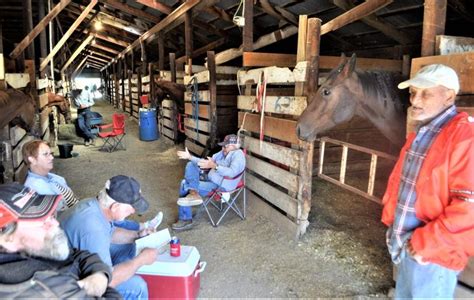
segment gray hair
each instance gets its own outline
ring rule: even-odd
[[[108,208],[116,201],[109,196],[106,190],[106,187],[105,187],[98,193],[97,200],[98,200],[100,205],[104,208]]]

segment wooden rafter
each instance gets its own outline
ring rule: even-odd
[[[393,0],[367,0],[363,3],[362,3],[348,11],[326,23],[321,27],[321,35],[325,34],[329,32],[334,31],[346,25],[365,17],[386,6],[393,2]]]
[[[81,61],[75,68],[75,69],[72,73],[71,78],[75,78],[78,73],[80,73],[85,65],[85,63],[87,60],[88,56],[85,56]]]
[[[192,54],[192,58],[198,57],[198,56],[202,55],[208,51],[212,50],[226,43],[228,38],[224,37],[220,39],[210,43],[200,48],[193,51]],[[176,64],[183,63],[187,62],[186,61],[186,56],[183,56],[177,59],[176,60]]]
[[[171,13],[173,9],[165,4],[158,2],[160,1],[154,0],[135,0],[135,2],[136,2],[154,9],[159,11],[167,15]]]
[[[157,23],[161,21],[161,19],[151,14],[136,8],[130,6],[124,3],[122,3],[116,0],[100,0],[101,2],[121,11],[130,15],[148,20],[154,23]]]
[[[72,1],[70,0],[61,0],[32,30],[15,48],[10,54],[10,58],[15,59],[26,49],[37,36],[37,35],[41,33],[49,23],[52,20]]]
[[[65,70],[75,59],[82,51],[92,40],[95,37],[91,34],[89,34],[85,40],[84,38],[84,40],[73,53],[72,55],[63,66],[61,69],[61,72],[64,72]]]
[[[110,61],[105,59],[104,59],[100,57],[92,55],[90,55],[89,58],[92,59],[93,59],[99,62],[106,64]]]
[[[116,55],[120,53],[120,51],[114,49],[100,44],[96,42],[97,43],[92,43],[91,46],[92,47],[103,50],[104,51],[111,53]]]
[[[399,30],[393,26],[384,22],[376,17],[376,16],[372,14],[360,19],[361,21],[370,26],[376,29],[384,34],[388,37],[398,42],[403,45],[406,45],[410,43],[414,42],[414,39],[403,33]],[[333,0],[334,4],[344,10],[349,10],[355,7],[350,1],[346,0]]]
[[[110,36],[108,36],[102,33],[97,33],[95,34],[96,38],[118,45],[122,47],[129,47],[130,43],[115,38]]]
[[[68,30],[61,39],[55,46],[45,59],[41,62],[40,67],[40,71],[43,71],[49,62],[64,44],[79,25],[86,17],[93,8],[97,3],[98,0],[91,0],[91,1],[84,11],[83,11],[79,17]]]
[[[86,49],[86,52],[90,54],[95,56],[99,56],[103,58],[108,60],[109,61],[113,59],[114,58],[101,52],[92,50],[90,48],[92,47],[88,47],[88,49]]]

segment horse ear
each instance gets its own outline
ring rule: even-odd
[[[342,68],[341,74],[345,77],[347,77],[354,71],[356,62],[356,54],[354,53],[351,57],[349,61],[345,64],[343,70]]]

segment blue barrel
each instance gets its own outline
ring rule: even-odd
[[[154,109],[150,110],[140,110],[139,117],[139,136],[140,140],[145,141],[150,141],[157,140],[158,138],[157,120],[156,115],[156,111],[157,110]]]

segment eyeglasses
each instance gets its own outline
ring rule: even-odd
[[[46,157],[51,156],[49,155],[53,156],[54,153],[52,152],[44,152],[39,154],[39,155]]]

